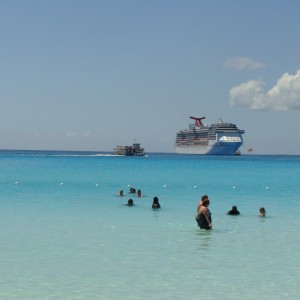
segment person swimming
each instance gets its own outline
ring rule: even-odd
[[[160,207],[159,201],[158,197],[154,197],[153,200],[152,208],[155,209],[161,208]]]
[[[138,197],[142,197],[142,194],[140,189],[138,190],[137,191],[137,195]]]
[[[208,207],[210,203],[209,199],[204,199],[202,202],[202,204],[199,210],[199,216],[197,220],[196,218],[199,227],[202,229],[211,230],[212,228],[212,224],[211,213]]]
[[[262,207],[259,209],[259,213],[261,217],[265,217],[266,213],[266,211],[264,207]]]
[[[236,206],[232,206],[232,209],[226,213],[229,215],[239,215],[240,213],[237,208]]]
[[[137,193],[136,192],[135,188],[130,188],[129,193],[133,194]]]
[[[124,204],[128,206],[133,206],[134,204],[132,199],[129,199],[127,204]]]
[[[124,196],[124,191],[122,190],[119,191],[119,196]]]

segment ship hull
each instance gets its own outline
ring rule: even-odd
[[[175,152],[179,154],[184,154],[205,155],[234,155],[238,150],[242,144],[242,142],[218,142],[215,141],[211,142],[207,145],[176,145],[175,148]]]

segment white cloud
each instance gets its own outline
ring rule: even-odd
[[[293,110],[300,111],[300,68],[295,75],[291,75],[285,72],[278,80],[275,86],[265,93],[263,89],[264,84],[262,81],[256,80],[251,80],[247,82],[234,87],[230,91],[230,104],[247,108],[260,110],[264,109],[282,111],[286,111]]]
[[[77,137],[78,135],[78,133],[76,132],[68,132],[67,134],[66,132],[66,137],[73,138]]]
[[[66,137],[71,138],[86,138],[91,136],[92,134],[92,133],[88,131],[89,132],[82,133],[74,132],[70,132],[66,133]]]
[[[93,134],[89,131],[83,133],[75,132],[70,131],[72,132],[67,132],[66,135],[66,137],[71,138],[86,138],[91,136]]]
[[[83,133],[82,136],[83,137],[87,137],[91,136],[92,133],[88,131],[88,132]]]
[[[247,69],[254,70],[259,68],[263,68],[265,65],[261,62],[254,61],[254,60],[248,57],[238,57],[233,59],[227,60],[224,64],[224,66],[229,69],[233,69],[238,70]]]

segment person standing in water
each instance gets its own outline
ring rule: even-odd
[[[212,229],[212,224],[211,213],[208,207],[210,203],[209,199],[204,199],[202,202],[202,204],[199,210],[199,216],[197,220],[198,224],[198,225],[201,229],[205,229],[208,230]]]
[[[204,200],[209,198],[208,197],[207,195],[203,195],[201,198],[201,200],[199,201],[197,206],[195,218],[197,223],[198,223],[198,221],[200,213],[200,209],[202,205]]]

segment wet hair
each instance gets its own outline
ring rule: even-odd
[[[209,198],[208,197],[207,195],[203,195],[201,198],[202,201]]]
[[[210,202],[209,199],[205,199],[202,201],[202,205],[206,207],[208,206]]]
[[[134,200],[130,199],[128,201],[128,206],[132,206],[133,205],[133,201]]]
[[[264,207],[261,207],[259,210],[259,211],[261,214],[265,214],[266,212]]]
[[[232,206],[232,211],[237,211],[237,206]]]
[[[154,204],[158,203],[158,199],[159,201],[158,197],[154,197],[153,200],[153,204]]]
[[[152,208],[160,208],[159,200],[158,197],[154,197],[153,200]]]

